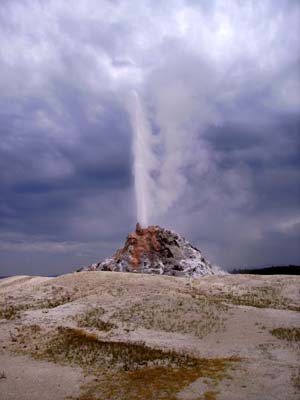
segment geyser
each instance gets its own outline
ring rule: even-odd
[[[113,256],[102,261],[80,269],[77,271],[103,271],[126,272],[143,273],[160,274],[173,276],[192,277],[198,277],[207,275],[224,274],[219,268],[212,265],[209,261],[205,259],[201,251],[192,246],[187,240],[175,232],[157,226],[150,226],[146,228],[141,228],[137,223],[136,230],[128,235],[123,247],[117,250]]]
[[[137,219],[143,227],[148,226],[148,222],[149,204],[153,182],[153,181],[149,172],[151,169],[151,165],[154,161],[151,153],[152,151],[152,134],[150,126],[144,113],[141,101],[136,91],[133,91],[131,95],[130,109],[131,121],[133,132],[133,168],[137,214]]]
[[[206,160],[194,156],[200,142],[199,136],[195,137],[199,133],[192,129],[188,129],[190,122],[194,117],[194,111],[185,106],[189,103],[189,92],[185,95],[174,93],[169,97],[162,96],[162,100],[156,103],[150,95],[151,113],[149,118],[147,111],[147,103],[143,103],[143,97],[135,91],[132,91],[129,96],[128,108],[133,132],[132,148],[133,154],[133,169],[137,214],[137,219],[143,227],[160,222],[166,213],[185,192],[188,180],[186,175],[189,169],[195,168],[198,177]],[[150,120],[157,126],[156,132],[152,132]],[[201,154],[205,155],[204,145],[201,149]]]

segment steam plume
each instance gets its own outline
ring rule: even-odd
[[[136,91],[133,91],[131,95],[130,109],[131,121],[134,135],[133,136],[133,167],[137,213],[137,219],[143,227],[148,226],[149,220],[150,203],[152,198],[154,181],[151,175],[151,170],[153,170],[155,165],[155,159],[152,152],[153,141],[153,137],[149,123],[144,113],[142,104],[139,96]]]

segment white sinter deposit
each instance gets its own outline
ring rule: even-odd
[[[152,226],[143,228],[137,223],[135,232],[128,234],[124,247],[118,250],[112,257],[105,260],[80,269],[79,271],[95,271],[95,270],[123,272],[150,273],[169,275],[174,276],[199,277],[207,275],[224,274],[218,267],[214,266],[202,255],[201,251],[194,247],[184,238],[172,231],[156,226]]]

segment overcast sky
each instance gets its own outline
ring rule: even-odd
[[[274,264],[299,263],[300,196],[299,173],[300,80],[299,71],[299,0],[270,1],[210,0],[109,0],[0,0],[0,275],[19,274],[61,274],[113,254],[136,224],[136,213],[132,167],[132,131],[128,106],[131,90],[138,92],[151,129],[159,144],[156,149],[159,176],[154,174],[157,190],[151,222],[176,230],[201,250],[208,259],[225,268]]]

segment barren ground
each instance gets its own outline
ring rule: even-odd
[[[300,276],[265,276],[243,275],[210,276],[200,279],[176,278],[164,276],[105,272],[82,272],[51,278],[20,276],[0,280],[0,400],[15,400],[61,399],[70,400],[215,400],[278,400],[300,399]]]

